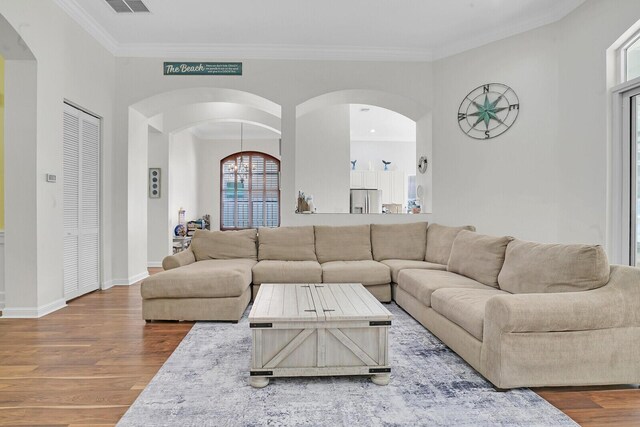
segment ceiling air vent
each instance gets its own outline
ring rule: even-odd
[[[150,11],[141,0],[105,0],[114,11],[118,13],[146,13]]]

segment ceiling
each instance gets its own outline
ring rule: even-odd
[[[188,129],[200,139],[211,140],[235,140],[240,141],[240,122],[207,122],[194,126]],[[269,139],[271,140],[280,138],[280,134],[274,131],[264,127],[255,125],[248,123],[243,123],[243,136],[244,140],[260,140]]]
[[[396,112],[383,108],[369,105],[355,104],[350,104],[350,140],[355,141],[412,142],[416,141],[416,122]],[[188,130],[201,139],[208,140],[240,140],[240,121],[229,121],[219,122],[211,121],[192,126]],[[245,122],[243,126],[243,140],[271,140],[280,138],[280,134],[268,128]]]
[[[350,104],[350,139],[353,141],[373,141],[396,142],[416,142],[416,123],[412,120],[396,112],[383,108],[374,106],[358,104]]]
[[[295,0],[236,0],[232,1],[210,0],[143,0],[152,13],[116,14],[104,0],[54,0],[114,54],[121,56],[162,56],[236,58],[388,60],[424,61],[444,57],[559,20],[580,5],[584,0],[328,0],[323,1]]]

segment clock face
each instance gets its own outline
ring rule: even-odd
[[[474,139],[489,139],[499,136],[511,127],[516,120],[519,112],[519,101],[515,92],[508,86],[497,83],[491,83],[480,86],[469,93],[463,100],[458,111],[458,123],[463,132]]]

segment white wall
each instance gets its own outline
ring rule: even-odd
[[[127,234],[127,241],[131,243],[126,247],[119,248],[118,255],[118,260],[122,262],[124,257],[129,262],[124,264],[126,272],[116,269],[116,284],[129,285],[148,276],[147,267],[147,200],[148,196],[146,191],[148,179],[147,159],[150,127],[146,118],[136,110],[128,108],[128,138],[130,142],[127,147],[128,182],[134,185],[144,187],[145,191],[138,193],[128,192],[126,205],[127,213],[127,225],[124,230]]]
[[[438,106],[433,113],[434,220],[450,224],[473,223],[481,233],[509,234],[526,239],[553,242],[580,242],[604,244],[606,225],[607,135],[606,49],[640,17],[640,2],[628,0],[609,2],[591,0],[562,21],[434,63],[435,102]],[[489,141],[478,141],[468,138],[459,130],[455,116],[459,103],[470,90],[486,82],[499,82],[511,86],[519,96],[521,108],[516,124],[503,135]]]
[[[198,139],[197,146],[198,192],[198,217],[207,214],[211,215],[211,229],[217,231],[220,227],[220,161],[230,155],[240,151],[240,140],[212,140]],[[263,152],[279,159],[279,139],[264,139],[262,140],[243,140],[243,150]]]
[[[147,198],[147,234],[148,238],[147,257],[149,267],[159,267],[164,257],[171,254],[172,248],[171,231],[169,221],[169,208],[168,204],[169,192],[169,135],[158,132],[149,132],[148,159],[148,168],[161,168],[160,187],[160,198]]]
[[[260,95],[282,106],[282,163],[283,225],[416,221],[426,216],[338,215],[293,215],[298,185],[295,180],[296,135],[296,106],[313,97],[345,89],[378,90],[411,100],[434,115],[418,121],[418,152],[432,150],[433,187],[426,190],[433,198],[431,219],[450,224],[475,223],[480,231],[546,241],[604,243],[606,226],[607,130],[606,49],[640,17],[640,3],[636,0],[588,1],[563,21],[433,63],[242,60],[245,72],[242,77],[162,76],[162,58],[114,58],[51,1],[1,0],[0,13],[17,29],[37,59],[36,145],[32,163],[11,177],[18,182],[32,182],[35,190],[27,192],[36,208],[33,232],[21,235],[22,247],[9,247],[12,222],[7,216],[7,275],[19,279],[7,285],[7,305],[33,313],[59,302],[62,297],[62,178],[54,185],[44,182],[44,173],[54,173],[62,177],[62,100],[66,98],[103,117],[104,158],[103,203],[103,284],[127,283],[146,268],[146,151],[137,158],[138,148],[129,149],[129,106],[154,95],[172,90],[214,87],[236,89]],[[499,138],[486,143],[467,139],[458,129],[455,116],[461,98],[474,87],[488,81],[501,81],[513,87],[520,96],[522,108],[515,127]],[[16,288],[11,302],[9,286]],[[129,198],[129,188],[139,191]]]
[[[422,141],[417,141],[426,147],[430,146],[430,132],[423,132],[428,126],[421,127],[421,118],[432,104],[432,65],[427,63],[349,62],[337,61],[291,61],[243,60],[244,75],[240,78],[213,78],[209,76],[163,76],[161,72],[164,58],[117,58],[117,101],[116,112],[119,123],[116,156],[123,162],[127,162],[127,117],[122,111],[155,95],[170,93],[173,101],[170,108],[181,109],[183,99],[182,93],[171,93],[180,89],[197,97],[206,92],[206,88],[220,88],[223,95],[227,89],[241,90],[261,96],[282,106],[282,225],[324,224],[353,224],[367,222],[405,222],[426,220],[426,216],[338,215],[294,215],[297,187],[295,180],[296,130],[296,107],[305,101],[320,95],[349,88],[358,90],[381,91],[399,99],[407,100],[405,109],[395,107],[402,104],[393,102],[387,106],[402,113],[418,122],[417,132]],[[146,183],[130,182],[129,188],[146,196]],[[119,191],[114,194],[122,198],[128,189],[127,182],[119,182]],[[216,98],[206,95],[206,101],[239,102],[225,97]],[[342,102],[377,104],[367,99],[349,99]],[[122,241],[127,241],[127,236],[123,228],[114,227],[114,232],[122,234]],[[126,204],[126,196],[124,201],[115,201],[117,205]],[[150,116],[162,111],[150,111]],[[425,115],[425,123],[430,122],[429,118]]]
[[[295,170],[296,196],[298,191],[302,191],[308,196],[313,196],[314,205],[318,213],[349,213],[350,201],[350,105],[344,104],[319,109],[298,117],[296,124],[296,145]]]
[[[415,141],[356,141],[352,140],[350,144],[350,160],[357,159],[356,170],[369,170],[369,163],[374,170],[384,170],[383,160],[393,162],[388,166],[389,170],[393,170],[404,171],[408,177],[410,175],[415,175],[417,162],[416,153],[416,145]]]
[[[197,139],[188,129],[171,135],[169,145],[169,185],[168,189],[169,201],[168,208],[170,229],[173,230],[178,224],[178,212],[180,208],[184,208],[186,212],[186,221],[196,219],[199,215],[199,206],[198,195],[200,183],[198,179],[198,166]]]
[[[37,60],[36,114],[23,119],[37,124],[35,153],[25,152],[31,163],[14,174],[9,167],[5,169],[7,192],[10,185],[22,185],[21,190],[34,199],[35,211],[30,211],[36,216],[30,227],[36,235],[24,234],[15,218],[6,217],[6,278],[13,278],[7,281],[5,315],[33,317],[63,305],[62,218],[62,124],[63,99],[67,99],[103,117],[103,163],[106,171],[110,171],[113,159],[111,155],[115,87],[115,60],[108,52],[74,22],[52,1],[26,2],[22,0],[5,0],[0,3],[0,13],[17,29]],[[103,212],[102,219],[105,230],[112,230],[112,207],[110,175],[106,175],[103,185]],[[103,236],[103,285],[108,286],[112,281],[111,256],[111,235],[106,232]],[[44,177],[47,172],[59,176],[57,184],[46,183]],[[12,239],[11,233],[20,233],[19,239]],[[6,209],[13,209],[7,197]],[[5,148],[13,142],[7,137]],[[34,188],[26,187],[29,182],[34,182]],[[7,105],[7,116],[11,114]]]

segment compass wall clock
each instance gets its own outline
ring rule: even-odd
[[[463,100],[458,111],[458,122],[460,127],[465,134],[475,139],[488,139],[496,137],[508,130],[515,122],[519,112],[519,100],[514,90],[504,84],[490,83],[478,87],[469,93]]]

